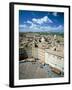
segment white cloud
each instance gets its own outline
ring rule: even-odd
[[[62,30],[63,28],[62,24],[61,26],[60,24],[57,28],[57,29]]]
[[[53,21],[49,18],[47,17],[49,16],[45,16],[42,18],[38,18],[40,19],[33,18],[32,20],[33,22],[38,24],[49,23],[53,23]]]
[[[32,20],[34,23],[41,24],[44,22],[40,19],[33,18]]]
[[[30,27],[28,28],[34,31],[40,31],[38,32],[43,31],[47,31],[45,32],[50,31],[58,31],[56,32],[61,31],[63,30],[63,26],[61,25],[55,27],[53,26],[45,26],[39,25],[32,23]]]
[[[37,25],[32,23],[30,27],[28,28],[32,29],[30,28],[35,28],[36,26]]]
[[[45,16],[42,18],[37,18],[39,19],[33,18],[30,22],[30,20],[27,21],[23,24],[19,26],[21,30],[22,29],[24,31],[34,31],[32,32],[40,31],[38,32],[43,31],[61,31],[65,28],[61,25],[58,26],[54,27],[56,26],[51,26],[47,25],[46,27],[46,25],[42,25],[42,24],[47,23],[53,23],[53,21],[49,18],[47,17],[49,16]],[[28,25],[29,24],[31,25]]]
[[[41,21],[46,22],[48,21],[48,17],[47,16],[43,16],[45,17],[41,18]]]
[[[57,12],[53,12],[53,15],[56,16],[57,16]]]
[[[31,31],[36,32],[36,31],[38,32],[43,31],[41,32],[53,31],[57,31],[55,32],[61,31],[65,28],[61,25],[55,27],[53,26],[46,26],[38,25],[34,23],[30,23],[32,24],[30,26],[24,25],[20,25],[20,29],[23,31],[28,31],[26,32]]]
[[[21,28],[25,28],[28,27],[24,24],[18,26]]]
[[[62,31],[63,30],[63,26],[61,25],[55,27],[53,26],[54,27],[50,26],[41,26],[39,30],[44,31],[57,31],[55,32]]]
[[[38,19],[34,18],[32,20],[33,22],[37,22]]]
[[[32,24],[32,22],[28,20],[27,23]]]
[[[49,23],[53,23],[53,21],[49,18],[46,16],[45,15],[44,20]]]

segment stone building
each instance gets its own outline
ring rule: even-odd
[[[45,64],[49,64],[52,68],[53,66],[53,71],[55,71],[57,73],[64,72],[64,54],[63,50],[59,50],[60,48],[55,46],[53,47],[51,48],[53,49],[48,49],[48,44],[46,43],[44,38],[42,36],[41,42],[38,43],[38,48],[35,48],[35,45],[32,49],[33,57],[36,58],[38,58],[40,63],[44,65]]]
[[[56,68],[62,72],[64,72],[64,53],[62,52],[53,51],[48,49],[45,49],[45,63],[48,64],[54,68]]]

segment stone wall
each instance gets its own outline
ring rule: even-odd
[[[64,72],[64,58],[60,56],[58,56],[48,52],[45,52],[45,63],[51,65],[51,66],[56,68]]]
[[[32,47],[32,57],[39,59],[38,58],[38,48],[34,47]]]
[[[64,58],[62,53],[56,52],[56,51],[49,52],[52,50],[48,51],[47,49],[43,49],[43,48],[36,48],[34,47],[32,48],[32,55],[34,58],[38,58],[41,64],[49,64],[51,66],[58,69],[61,71],[64,72]],[[60,54],[58,55],[58,53]],[[48,52],[47,52],[48,51]]]
[[[44,64],[45,62],[45,49],[39,48],[38,49],[38,57],[40,61],[40,63]]]

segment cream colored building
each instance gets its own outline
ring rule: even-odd
[[[63,72],[64,72],[64,56],[62,52],[53,51],[46,49],[45,52],[45,63],[48,64],[53,67],[58,69]]]
[[[38,58],[40,63],[43,64],[49,64],[51,67],[56,68],[61,71],[64,72],[64,54],[63,50],[58,50],[58,52],[56,48],[56,50],[48,49],[48,43],[47,45],[45,41],[43,37],[41,41],[38,45],[38,48],[33,47],[32,50],[32,54],[34,58]]]

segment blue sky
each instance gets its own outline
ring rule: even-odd
[[[30,11],[20,10],[19,13],[19,31],[22,32],[63,32],[64,30],[64,13],[60,12],[52,12],[38,11]]]

